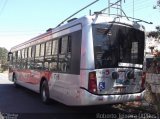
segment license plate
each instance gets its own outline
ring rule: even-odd
[[[115,88],[115,92],[118,93],[124,93],[126,91],[126,87],[117,87],[119,88]]]

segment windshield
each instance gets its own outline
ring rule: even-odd
[[[113,23],[111,28],[110,26],[112,25],[97,24],[93,24],[93,31],[94,49],[95,63],[95,67],[99,69],[102,68],[109,68],[116,67],[120,66],[120,64],[143,64],[144,50],[144,42],[145,38],[144,36],[144,32],[135,29],[130,27],[119,25],[114,25]],[[134,68],[135,65],[133,65]]]

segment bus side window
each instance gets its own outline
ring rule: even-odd
[[[44,68],[45,70],[56,71],[57,71],[57,67],[58,57],[57,55],[58,51],[57,53],[58,49],[58,39],[55,39],[51,40],[47,42],[46,43],[45,53]],[[51,64],[54,63],[55,64],[54,69]]]
[[[13,54],[14,53],[10,52],[8,54],[8,60],[10,65],[13,64]]]
[[[15,51],[13,54],[13,67],[16,68],[17,66],[18,53],[18,51]]]
[[[21,69],[21,62],[22,54],[21,56],[21,51],[20,49],[17,53],[17,63],[16,67],[19,69]]]
[[[34,62],[35,52],[35,47],[37,46],[31,46],[33,47],[29,47],[28,52],[28,59],[27,68],[30,69],[34,69],[34,64],[35,66]]]
[[[51,62],[50,64],[49,62],[49,67],[51,71],[57,71],[57,62]]]
[[[29,47],[28,50],[27,57],[28,55],[27,64],[27,69],[31,69],[31,66],[32,62],[31,64],[32,51],[32,47]]]
[[[48,62],[44,62],[44,70],[49,70],[49,63]]]
[[[41,62],[36,62],[34,65],[34,69],[41,70],[43,69],[43,63]]]
[[[57,55],[58,51],[58,50],[60,46],[58,48],[58,39],[54,40],[53,39],[52,48],[52,55]]]
[[[68,45],[67,49],[68,53],[72,53],[71,52],[72,47],[71,36],[68,36]]]
[[[28,61],[28,63],[27,68],[30,69],[34,69],[34,62],[32,61]]]
[[[58,44],[58,39],[54,39],[52,43],[52,51],[51,49],[52,55],[51,62],[49,64],[49,68],[52,72],[53,71],[57,72],[58,70],[57,65],[58,67],[58,47],[59,49]]]
[[[47,43],[46,41],[46,49],[45,56],[50,56],[51,54],[52,49],[51,51],[52,45],[52,41],[48,41]]]
[[[42,56],[43,58],[45,51],[45,43],[42,43],[41,45],[40,52],[40,56]]]
[[[28,50],[28,58],[31,58],[32,48],[33,47],[29,47]]]
[[[32,59],[33,58],[35,57],[36,47],[37,46],[32,46],[31,55]]]
[[[35,56],[35,57],[39,57],[40,55],[40,44],[38,44],[37,46],[36,44]]]
[[[45,43],[40,44],[36,45],[35,56],[34,65],[34,69],[39,70],[43,70],[44,68],[44,59],[45,47]]]
[[[27,60],[28,56],[28,48],[26,48],[24,54],[24,58],[26,58]]]
[[[71,67],[70,63],[71,65],[71,37],[69,36],[65,36],[61,38],[60,37],[59,44],[59,52],[58,50],[59,54],[59,58],[58,69],[60,72],[65,72],[63,73],[67,72],[65,73],[70,73],[71,69],[70,67]]]
[[[25,49],[22,49],[21,53],[22,57],[22,59],[24,59],[24,55]]]
[[[22,50],[22,54],[21,67],[22,69],[26,69],[27,67],[27,48],[23,49]]]

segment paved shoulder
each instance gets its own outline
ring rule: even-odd
[[[0,84],[12,84],[12,82],[8,80],[8,73],[6,72],[2,73],[0,73]]]

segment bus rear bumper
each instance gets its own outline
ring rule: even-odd
[[[139,101],[144,99],[144,96],[145,90],[140,93],[128,94],[123,94],[119,95],[121,94],[107,95],[96,95],[89,92],[85,90],[85,92],[83,89],[84,93],[83,98],[81,103],[83,104],[81,105],[96,105],[109,104],[124,103],[131,101]]]

